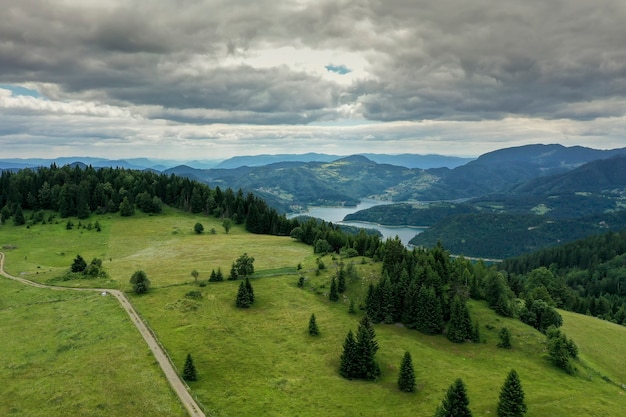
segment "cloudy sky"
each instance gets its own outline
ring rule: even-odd
[[[221,159],[236,155],[318,152],[344,155],[363,152],[442,154],[472,157],[499,148],[534,143],[557,143],[606,149],[626,146],[626,2],[622,0],[286,0],[145,0],[2,0],[2,23],[0,27],[0,158],[17,157],[89,156],[117,158],[144,156],[171,159]]]

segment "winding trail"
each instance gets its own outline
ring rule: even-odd
[[[131,320],[146,342],[164,373],[172,388],[191,417],[206,417],[187,389],[186,385],[182,382],[165,352],[156,338],[141,319],[136,311],[123,292],[119,290],[99,288],[82,288],[60,287],[42,284],[19,277],[13,276],[4,271],[4,266],[5,254],[0,251],[0,275],[5,277],[34,287],[55,290],[65,290],[101,292],[106,292],[116,298],[127,313]]]

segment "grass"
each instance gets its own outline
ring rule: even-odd
[[[377,358],[384,374],[378,382],[347,381],[336,373],[344,339],[349,329],[355,331],[361,314],[347,314],[350,298],[359,306],[371,280],[376,279],[381,264],[358,258],[353,259],[361,279],[350,283],[346,295],[337,303],[329,302],[326,295],[339,258],[323,257],[326,268],[316,274],[317,264],[311,248],[287,238],[251,235],[237,225],[226,236],[219,220],[167,210],[166,215],[98,218],[104,231],[65,230],[63,225],[39,225],[29,228],[0,227],[0,244],[16,244],[18,249],[6,250],[8,271],[44,282],[67,269],[78,252],[87,260],[101,256],[111,279],[94,283],[129,290],[128,279],[135,269],[145,269],[154,287],[146,296],[131,296],[132,301],[166,347],[175,365],[182,369],[186,355],[191,352],[200,380],[189,385],[209,416],[343,416],[350,415],[389,416],[432,415],[449,385],[459,376],[466,382],[474,415],[495,414],[499,390],[509,370],[514,367],[520,375],[529,408],[527,416],[619,416],[626,405],[626,391],[602,378],[623,382],[625,328],[615,326],[610,328],[606,341],[599,338],[605,334],[604,322],[585,322],[588,318],[564,312],[565,332],[577,342],[582,358],[577,375],[570,376],[552,366],[547,360],[543,335],[516,320],[498,317],[480,302],[470,302],[472,317],[479,321],[484,343],[456,345],[441,336],[427,336],[396,325],[376,325],[379,348]],[[193,269],[200,271],[200,280],[207,280],[211,270],[220,267],[226,276],[233,261],[244,252],[255,258],[255,305],[247,311],[234,308],[238,282],[210,283],[203,287],[195,285],[190,274]],[[79,309],[102,302],[98,295],[90,295],[87,302],[73,292],[62,305],[68,305],[69,316],[82,318],[61,339],[70,341],[73,334],[90,335],[102,320],[118,331],[136,335],[120,310],[119,322],[108,309],[85,314]],[[401,393],[396,386],[399,365],[406,350],[412,354],[419,390],[414,394]],[[50,328],[48,302],[28,306],[29,321],[42,324],[39,334]],[[4,325],[24,323],[24,313],[0,303]],[[76,344],[95,368],[103,359],[95,343]],[[505,325],[512,334],[513,350],[497,348],[498,332]],[[311,337],[307,332],[310,313],[315,313],[321,336]],[[90,389],[75,388],[75,403],[83,404],[91,398]],[[4,380],[15,394],[28,389],[7,376]],[[206,231],[215,228],[218,234],[194,234],[193,225],[201,221]],[[154,370],[153,361],[141,357],[131,363]],[[123,389],[130,372],[109,383]],[[193,289],[202,293],[201,300],[188,300],[184,295]],[[48,390],[57,383],[43,376],[38,384]],[[17,346],[10,351],[0,344],[2,357],[14,357]],[[128,344],[147,355],[137,333],[137,342]],[[304,288],[296,287],[300,273],[306,277]],[[65,283],[69,285],[96,285],[83,280]],[[77,385],[71,381],[78,376],[68,373],[65,385]],[[142,385],[134,399],[148,395]],[[67,314],[55,320],[69,326]],[[117,415],[159,415],[151,412],[140,414],[122,412]],[[32,401],[40,406],[47,401],[40,397]],[[17,293],[1,300],[19,299]],[[54,349],[66,345],[58,339]],[[45,415],[63,414],[55,410]]]
[[[0,398],[0,415],[7,416],[135,416],[139,415],[162,416],[184,416],[185,413],[139,334],[114,299],[94,293],[37,289],[1,278],[0,283],[0,352],[3,359],[0,369],[0,382],[3,394]]]

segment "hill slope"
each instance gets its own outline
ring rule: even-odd
[[[2,244],[10,243],[18,247],[7,254],[7,266],[13,274],[21,274],[44,281],[66,269],[75,253],[80,252],[85,258],[102,257],[112,285],[128,289],[129,272],[144,268],[154,285],[146,296],[134,296],[132,300],[169,352],[175,364],[181,367],[187,354],[192,353],[200,380],[189,385],[209,415],[228,416],[330,415],[406,416],[432,415],[449,385],[460,376],[466,383],[474,415],[495,414],[497,395],[509,369],[515,368],[520,374],[531,416],[579,416],[618,415],[626,406],[626,397],[619,387],[583,372],[571,377],[551,366],[544,356],[544,336],[517,320],[498,317],[481,302],[470,302],[471,316],[480,323],[484,344],[453,344],[443,336],[428,336],[395,324],[375,326],[379,350],[377,357],[384,376],[377,382],[348,381],[336,374],[345,333],[355,329],[361,313],[352,316],[346,312],[351,298],[359,305],[369,282],[378,279],[381,264],[355,258],[359,279],[349,284],[345,297],[336,303],[329,302],[326,294],[330,280],[336,273],[332,256],[322,258],[328,267],[316,274],[318,256],[310,248],[289,238],[248,234],[238,225],[228,233],[195,235],[192,227],[197,221],[220,230],[219,219],[167,210],[164,215],[132,217],[98,216],[103,232],[87,235],[85,230],[66,230],[64,224],[37,224],[28,229],[5,225],[2,229]],[[226,271],[233,259],[245,251],[255,258],[255,306],[245,311],[234,307],[238,281],[212,282],[203,287],[195,285],[189,271],[197,269],[203,282],[214,267]],[[601,362],[584,334],[573,336],[594,375],[607,375],[617,383],[621,374],[604,372],[606,367],[619,366],[622,360]],[[405,350],[412,353],[419,390],[413,395],[396,390],[398,369]],[[504,325],[512,332],[513,350],[497,348],[498,332]],[[312,339],[306,331],[310,314],[315,312],[321,336]],[[36,312],[58,304],[36,303],[28,305],[28,314],[37,318]],[[16,322],[15,309],[2,309],[3,325]],[[625,339],[626,328],[613,332],[607,348]],[[296,266],[300,262],[307,284],[298,289]],[[14,391],[17,379],[6,378],[2,386]],[[44,390],[58,381],[42,379],[39,386]],[[189,291],[200,291],[201,299],[187,298]],[[83,329],[98,329],[96,318]],[[63,315],[58,320],[76,321],[74,315]],[[81,401],[83,393],[79,389],[71,401]],[[81,385],[68,375],[67,386]],[[2,357],[10,357],[5,350],[7,344],[0,344]],[[116,415],[105,408],[99,415]],[[93,285],[83,281],[66,284]],[[47,416],[60,415],[53,409]]]

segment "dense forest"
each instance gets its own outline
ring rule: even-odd
[[[545,300],[560,308],[576,312],[595,316],[621,324],[626,325],[626,231],[604,233],[552,248],[546,249],[506,260],[499,265],[500,270],[507,271],[512,288],[518,295],[524,291],[524,284],[535,287],[534,291],[542,293]]]

